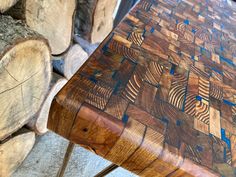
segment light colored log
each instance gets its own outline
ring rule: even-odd
[[[0,121],[0,140],[4,139],[27,123],[39,109],[43,101],[48,90],[51,78],[50,51],[47,41],[42,36],[31,30],[19,21],[14,21],[11,17],[5,16],[0,16]]]
[[[7,13],[14,17],[14,18],[21,19],[25,20],[26,24],[33,30],[38,32],[48,39],[50,46],[52,50],[52,54],[58,55],[66,51],[70,45],[73,31],[74,12],[75,10],[76,4],[75,0],[21,0],[11,9]]]
[[[100,43],[92,44],[90,43],[86,40],[80,37],[75,35],[74,37],[74,41],[82,47],[85,52],[87,52],[89,56],[98,48],[99,44]]]
[[[117,0],[78,0],[76,17],[75,26],[75,33],[80,36],[92,43],[98,43],[103,41],[106,36],[110,33],[113,27],[113,14],[115,10],[117,2]]]
[[[66,54],[59,57],[53,57],[53,66],[55,71],[60,74],[64,76],[68,79],[70,79],[76,72],[84,63],[88,58],[88,54],[77,44],[76,44],[72,46]]]
[[[51,80],[50,88],[51,88],[39,112],[38,113],[27,125],[30,129],[34,130],[37,134],[41,135],[47,132],[48,131],[47,126],[49,112],[52,101],[54,97],[67,82],[67,80],[59,75],[55,73],[53,73],[52,82]]]
[[[10,177],[13,172],[17,169],[27,156],[31,150],[35,142],[35,133],[27,130],[25,129],[21,129],[20,131],[15,134],[10,138],[4,142],[0,143],[0,177]]]
[[[19,0],[0,0],[0,13],[4,13],[6,11],[11,7],[14,5],[15,5],[15,3]]]

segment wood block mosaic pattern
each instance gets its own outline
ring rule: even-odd
[[[89,59],[54,99],[51,109],[48,127],[53,131],[73,142],[77,143],[103,157],[139,175],[148,177],[163,176],[173,177],[178,176],[236,176],[236,5],[233,1],[225,0],[140,0]]]

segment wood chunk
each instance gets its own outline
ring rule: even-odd
[[[121,166],[125,168],[130,171],[134,172],[134,173],[138,174],[148,166],[156,159],[158,158],[158,157],[161,153],[163,149],[164,139],[164,135],[150,128],[147,128],[145,136],[143,141],[140,147],[133,153],[131,157],[126,160]],[[143,160],[144,156],[146,160],[144,162]]]
[[[163,66],[159,64],[158,63],[158,62],[151,61],[148,66],[145,78],[146,82],[147,81],[153,85],[157,86],[159,83],[160,79],[162,75],[163,70]]]
[[[124,127],[123,123],[119,120],[114,118],[107,114],[102,112],[95,108],[87,104],[84,104],[80,109],[79,113],[78,114],[73,127],[71,131],[69,139],[71,139],[71,141],[81,145],[88,148],[93,151],[97,154],[103,156],[105,156],[110,150],[112,148],[119,138],[124,128]]]
[[[210,107],[210,133],[217,137],[221,139],[221,129],[220,118],[221,120],[220,115],[220,111],[215,109],[212,107]]]
[[[141,144],[143,140],[145,133],[146,126],[133,119],[130,117],[123,132],[118,140],[109,152],[105,157],[107,159],[113,162],[118,165],[121,165],[122,163],[123,162],[132,155]]]
[[[206,100],[207,101],[209,101],[209,88],[210,86],[209,81],[201,77],[199,79],[199,96],[200,96]]]
[[[210,125],[206,124],[200,120],[196,118],[194,120],[194,127],[196,130],[200,130],[199,131],[208,135],[209,133],[209,126]]]
[[[39,109],[46,96],[49,86],[51,78],[50,50],[46,41],[42,36],[32,31],[22,23],[14,20],[10,17],[2,15],[4,16],[0,16],[0,80],[0,101],[1,99],[0,108],[0,140],[5,138],[20,128],[32,118]]]
[[[48,131],[47,127],[49,112],[50,107],[54,97],[67,82],[67,80],[59,75],[58,75],[55,73],[53,73],[52,81],[51,81],[49,93],[48,93],[47,97],[41,107],[38,113],[35,117],[35,118],[30,121],[27,125],[31,129],[35,131],[36,133],[40,135],[45,133]]]
[[[132,61],[136,62],[138,60],[139,54],[140,52],[136,50],[132,49],[122,45],[122,44],[118,42],[113,39],[109,42],[109,45],[108,45],[111,50],[118,53],[119,54],[125,56],[125,57],[130,59]]]
[[[82,102],[84,102],[87,96],[89,91],[93,88],[95,84],[91,81],[88,79],[81,76],[77,76],[72,78],[69,82],[72,86],[65,86],[64,89],[59,92],[59,94],[66,95],[68,96],[64,97],[66,96],[60,96],[52,102],[49,114],[49,117],[51,117],[48,122],[48,127],[49,129],[54,131],[66,138],[68,138],[69,135],[75,119],[78,112],[78,110],[81,106]],[[68,120],[67,116],[73,117],[73,119]],[[69,97],[70,101],[68,102],[64,99],[68,99]],[[61,105],[65,103],[64,107]],[[66,94],[68,91],[68,95]],[[58,117],[60,117],[59,121]],[[67,128],[70,127],[69,129]]]
[[[78,34],[85,39],[92,43],[92,44],[102,42],[105,38],[111,31],[113,27],[113,13],[114,13],[117,2],[117,0],[101,0],[91,1],[83,0],[79,0],[77,4],[77,10],[75,24],[75,32],[76,36]]]
[[[231,147],[232,161],[232,166],[235,167],[236,167],[236,135],[232,135],[230,139],[231,143]]]
[[[10,177],[13,173],[20,165],[24,160],[31,150],[35,142],[35,133],[27,130],[28,129],[21,129],[21,130],[11,136],[10,138],[3,142],[0,142],[0,177]]]
[[[124,99],[119,96],[115,95],[112,95],[106,107],[105,112],[106,112],[111,115],[121,120],[122,120],[123,117],[127,107],[128,107],[128,101]]]
[[[196,104],[196,108],[195,119],[197,119],[207,125],[211,124],[210,123],[209,118],[210,120],[209,113],[209,106],[200,101],[197,101]],[[198,129],[197,127],[194,128]]]
[[[152,106],[155,99],[155,98],[158,88],[147,83],[144,83],[144,84],[139,93],[137,98],[136,99],[135,104],[139,106],[148,112],[151,112]]]
[[[102,110],[104,109],[107,104],[110,97],[114,89],[105,84],[101,82],[97,83],[94,88],[89,92],[85,101],[86,102]]]
[[[61,56],[62,57],[53,57],[53,67],[56,72],[61,75],[66,77],[66,79],[70,79],[76,72],[85,62],[88,58],[88,54],[77,44],[76,44],[72,46],[66,54]]]
[[[189,115],[193,117],[195,116],[196,112],[196,105],[197,101],[196,99],[196,95],[189,93],[188,94],[187,92],[186,97],[184,108],[184,112]]]
[[[161,133],[162,134],[164,134],[166,128],[163,122],[162,122],[158,119],[150,114],[131,104],[130,104],[127,109],[126,114],[136,120]]]
[[[171,82],[173,77],[170,73],[169,70],[164,70],[160,81],[160,89],[158,91],[159,93],[158,94],[160,98],[161,99],[165,101],[168,101],[168,97],[171,85]]]
[[[142,171],[139,175],[143,177],[155,176],[159,177],[166,176],[170,173],[175,171],[178,168],[174,166],[159,159],[158,159],[156,160],[149,166]]]
[[[76,1],[74,0],[43,0],[38,1],[32,0],[21,0],[12,8],[6,13],[17,19],[21,19],[25,21],[28,26],[33,30],[43,35],[49,42],[50,46],[52,50],[52,54],[57,55],[61,54],[67,50],[71,43],[73,27],[74,13],[76,6]]]
[[[142,86],[144,84],[143,81],[145,74],[145,67],[144,69],[141,65],[137,65],[129,80],[123,92],[122,91],[122,96],[128,100],[133,102],[134,103],[137,97],[138,96]]]

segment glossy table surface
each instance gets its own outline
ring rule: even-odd
[[[153,177],[158,176],[236,176],[236,4],[232,1],[228,0],[140,0],[124,19],[112,32],[83,66],[57,95],[52,104],[48,125],[49,129],[71,141],[78,144],[111,161],[141,176]]]

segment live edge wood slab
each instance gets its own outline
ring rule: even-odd
[[[236,176],[236,6],[233,1],[219,0],[141,0],[136,5],[100,46],[90,58],[59,93],[55,98],[51,108],[48,126],[51,130],[71,141],[78,144],[111,161],[141,176],[153,177],[158,176],[200,176],[204,177],[213,176]]]

